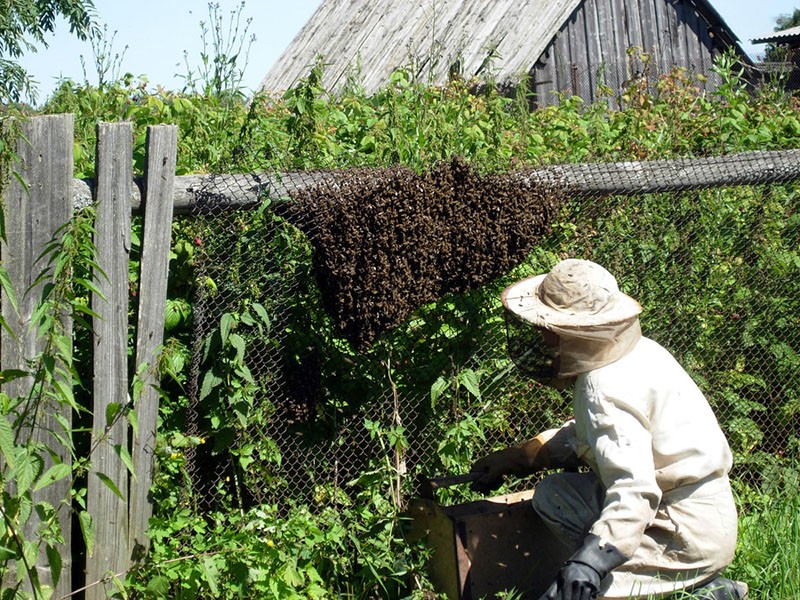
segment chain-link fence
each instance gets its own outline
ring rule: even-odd
[[[420,174],[399,167],[291,174],[269,173],[242,179],[239,188],[220,178],[212,180],[193,216],[204,236],[196,267],[199,292],[195,302],[192,402],[187,419],[189,432],[209,440],[195,450],[188,467],[195,487],[212,503],[231,497],[244,504],[293,498],[318,506],[337,502],[353,480],[380,460],[397,468],[400,495],[414,494],[413,475],[462,471],[486,451],[522,440],[562,421],[570,413],[565,397],[517,374],[507,357],[499,291],[512,280],[547,269],[568,255],[595,260],[615,274],[622,289],[643,304],[642,331],[672,351],[705,391],[735,451],[735,478],[757,485],[797,449],[800,402],[800,184],[795,179],[797,154],[755,152],[723,160],[591,165],[489,174],[457,160]]]

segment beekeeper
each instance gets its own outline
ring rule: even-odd
[[[736,600],[747,597],[747,585],[720,576],[733,558],[737,536],[737,515],[728,478],[733,456],[705,396],[670,353],[657,343],[642,336],[638,316],[643,308],[633,299],[620,291],[614,277],[598,263],[570,258],[557,264],[549,273],[520,281],[503,291],[502,300],[509,322],[509,351],[517,366],[543,383],[562,388],[573,386],[573,419],[560,428],[544,432],[522,444],[493,453],[474,464],[472,471],[483,474],[472,486],[485,493],[500,486],[506,474],[527,475],[543,470],[585,466],[588,470],[549,474],[537,485],[532,505],[548,526],[568,547],[568,558],[543,600],[587,600],[591,598],[661,598],[679,590],[691,590],[696,598]]]

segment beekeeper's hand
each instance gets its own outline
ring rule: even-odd
[[[472,473],[481,473],[480,477],[475,480],[471,483],[471,489],[482,494],[486,494],[499,488],[502,484],[506,474],[510,473],[511,463],[511,456],[513,453],[513,448],[506,448],[506,449],[494,452],[474,463],[469,471]]]
[[[544,434],[540,435],[520,445],[507,448],[493,453],[479,460],[471,468],[472,473],[482,473],[481,477],[474,481],[471,486],[473,490],[484,494],[497,489],[502,485],[505,475],[528,476],[549,467],[549,460]]]
[[[614,545],[602,542],[598,536],[589,533],[583,545],[565,564],[558,572],[556,580],[547,591],[539,600],[592,600],[597,596],[601,582],[612,570],[628,560]]]

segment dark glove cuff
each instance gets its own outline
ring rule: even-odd
[[[600,537],[590,533],[585,539],[583,546],[574,554],[571,556],[567,562],[580,563],[587,565],[596,571],[600,576],[601,581],[610,572],[615,568],[625,563],[629,559],[624,555],[613,545],[609,543],[603,544]]]

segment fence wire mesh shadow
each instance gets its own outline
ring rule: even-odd
[[[647,163],[587,164],[487,175],[457,162],[414,176],[399,168],[253,175],[233,181],[215,176],[198,196],[193,215],[203,236],[197,271],[189,433],[210,440],[196,448],[187,465],[194,488],[211,504],[277,502],[289,497],[319,507],[346,502],[353,482],[380,462],[396,469],[401,497],[414,493],[414,474],[464,471],[476,457],[560,423],[569,415],[565,397],[520,376],[507,358],[499,292],[506,284],[525,275],[548,270],[558,259],[571,256],[596,260],[617,276],[621,289],[641,301],[643,332],[672,351],[706,392],[736,454],[735,477],[755,485],[776,476],[784,456],[797,454],[799,393],[798,322],[800,299],[800,225],[797,151]],[[223,414],[208,400],[223,397]]]

